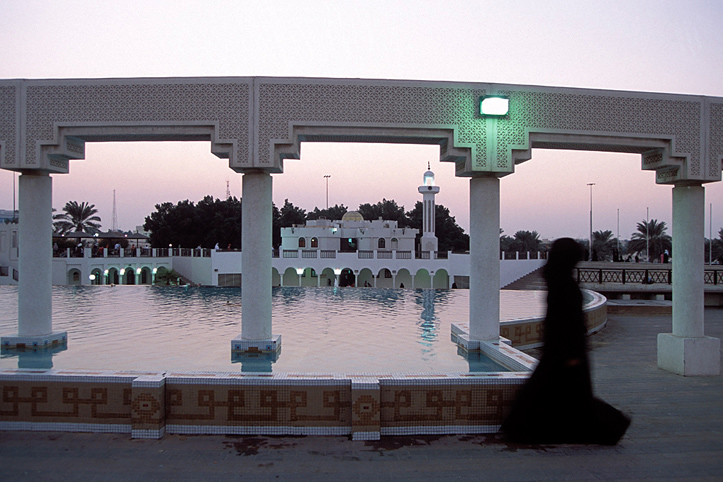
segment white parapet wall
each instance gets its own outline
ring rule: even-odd
[[[501,260],[500,273],[500,289],[508,285],[534,271],[542,267],[547,261],[543,259],[530,259],[526,260]]]

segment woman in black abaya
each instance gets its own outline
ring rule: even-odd
[[[626,416],[608,404],[593,396],[586,341],[586,331],[582,306],[582,294],[573,276],[573,269],[583,254],[578,243],[571,238],[560,238],[553,243],[544,272],[548,288],[546,317],[544,321],[544,343],[539,363],[528,381],[519,391],[510,413],[500,429],[507,441],[522,443],[594,443],[615,445],[624,434],[630,422]]]

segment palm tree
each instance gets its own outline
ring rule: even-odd
[[[592,248],[593,252],[593,260],[597,256],[597,260],[605,260],[612,254],[616,241],[613,237],[613,234],[611,230],[607,230],[603,231],[597,231],[593,232]]]
[[[74,201],[69,201],[63,208],[64,212],[53,216],[54,222],[53,221],[54,229],[60,234],[65,234],[76,231],[79,232],[84,232],[92,234],[99,232],[101,218],[95,214],[98,212],[94,205],[83,202],[79,204]]]
[[[512,249],[522,252],[535,252],[540,250],[542,244],[539,235],[536,231],[517,231],[514,235],[514,240],[512,243]]]
[[[718,233],[718,238],[713,239],[712,243],[712,256],[713,260],[721,260],[723,257],[723,228],[721,228]],[[706,261],[707,259],[708,251],[706,251]],[[708,247],[706,244],[706,250]]]
[[[638,223],[637,228],[638,232],[632,234],[631,239],[628,244],[628,252],[644,252],[647,245],[649,252],[648,261],[657,260],[665,250],[671,251],[672,247],[672,237],[666,234],[667,227],[665,222],[658,222],[655,218],[648,222],[644,221]]]

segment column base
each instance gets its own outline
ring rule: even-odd
[[[232,353],[277,353],[281,348],[281,335],[272,335],[271,339],[259,340],[251,340],[245,339],[240,336],[232,340],[231,345]]]
[[[68,344],[67,343],[67,332],[53,332],[49,334],[41,335],[21,336],[17,335],[11,336],[4,336],[0,338],[0,345],[3,350],[8,349],[22,349],[26,350],[31,349],[41,349]]]
[[[680,337],[670,333],[662,333],[658,335],[657,352],[658,368],[683,376],[715,376],[720,375],[720,339],[711,337]]]

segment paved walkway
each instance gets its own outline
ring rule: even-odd
[[[53,481],[222,480],[374,481],[378,480],[415,481],[471,480],[508,481],[549,480],[672,481],[723,481],[723,377],[685,378],[662,371],[656,367],[656,333],[671,331],[671,316],[635,316],[611,315],[608,327],[592,337],[591,350],[597,395],[633,416],[633,424],[620,444],[614,447],[561,445],[555,446],[519,446],[502,443],[495,435],[386,437],[377,442],[350,441],[348,437],[295,437],[167,436],[161,440],[131,440],[127,435],[36,432],[0,432],[0,479],[17,481],[32,480]],[[723,339],[723,309],[707,309],[706,314],[706,334]]]

